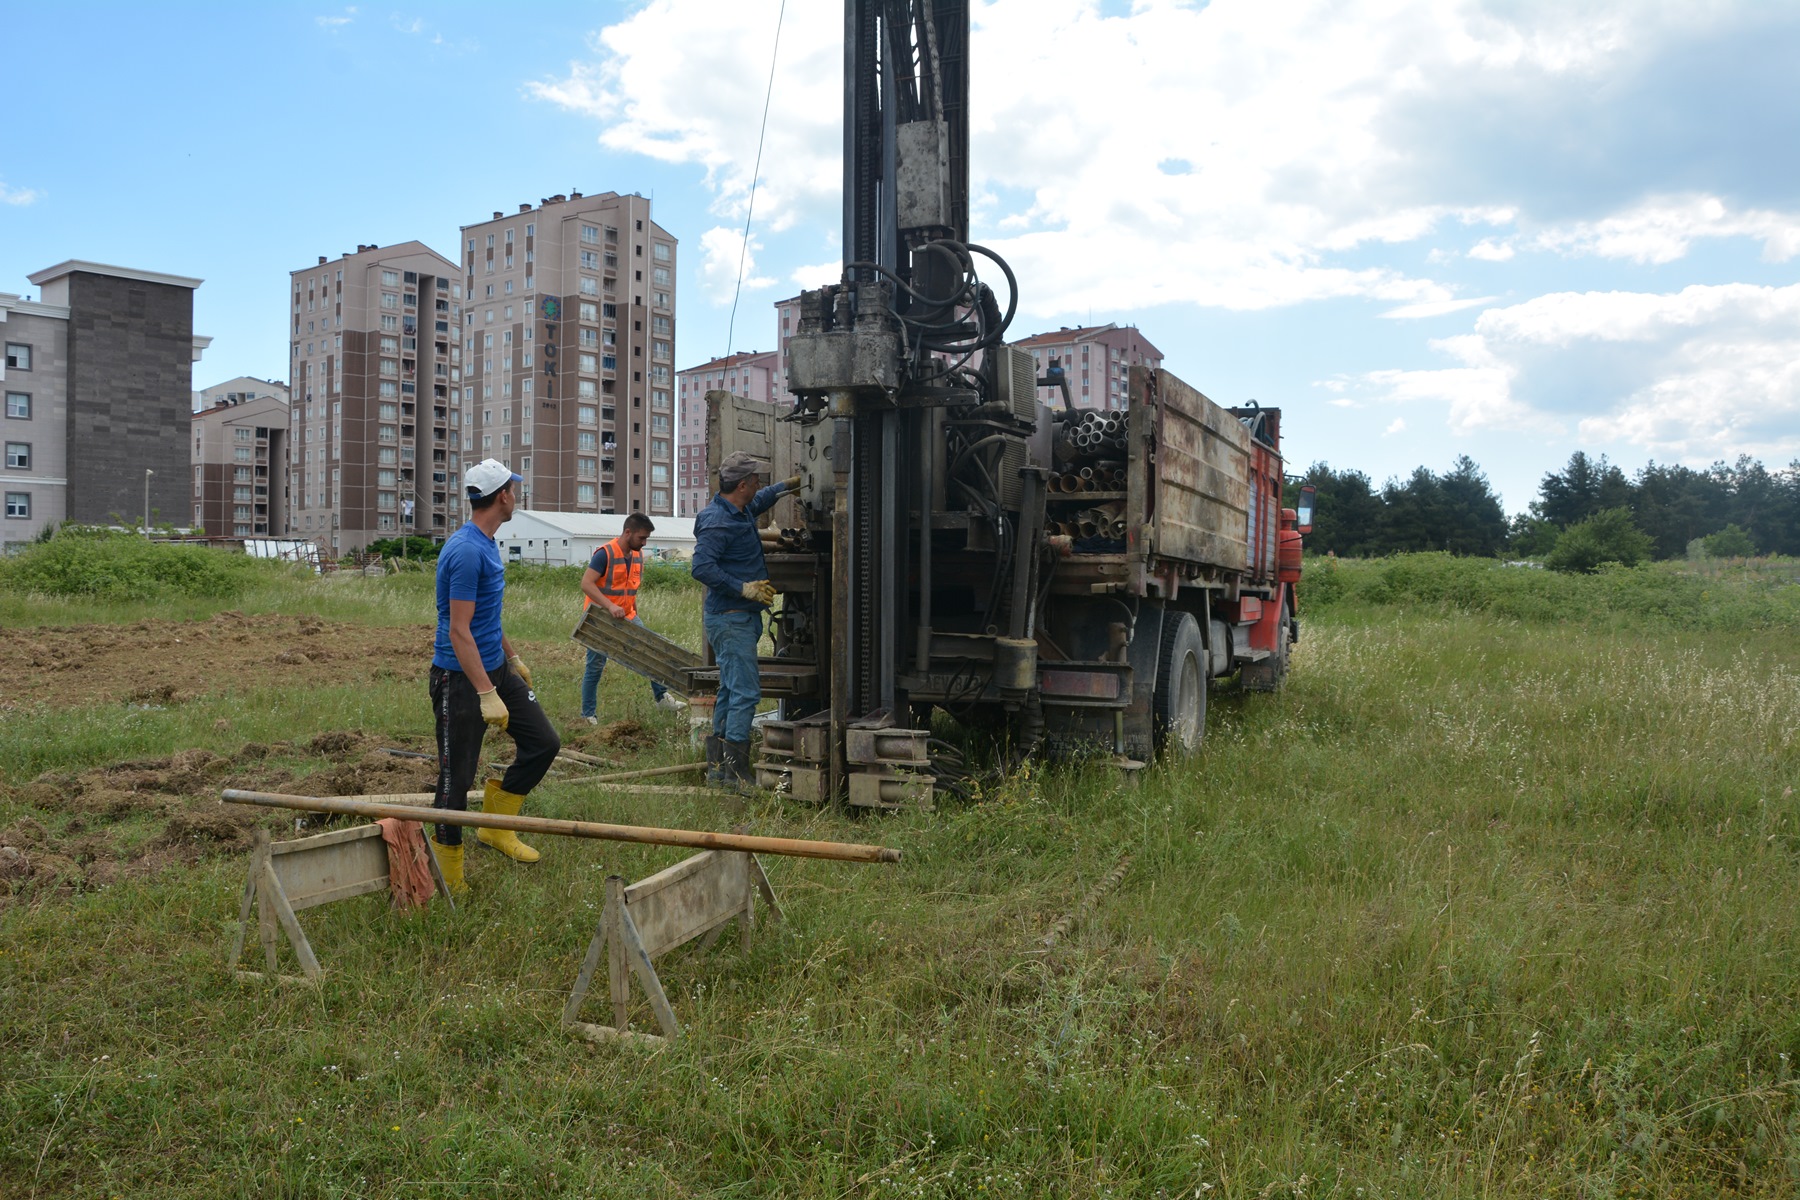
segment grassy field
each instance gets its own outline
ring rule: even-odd
[[[884,842],[906,852],[898,867],[766,860],[789,920],[761,927],[752,950],[674,951],[659,967],[687,1036],[656,1052],[573,1041],[557,1024],[611,872],[635,879],[681,858],[679,851],[559,841],[529,870],[471,850],[472,904],[400,918],[375,896],[301,914],[328,976],[319,988],[243,987],[225,971],[245,861],[224,856],[91,890],[26,889],[0,911],[0,1196],[1464,1197],[1787,1196],[1800,1192],[1800,938],[1800,608],[1781,572],[1697,578],[1664,567],[1578,580],[1423,556],[1310,567],[1316,590],[1283,694],[1214,693],[1203,757],[1154,767],[1135,786],[1094,765],[1034,769],[936,813],[854,819],[766,797],[730,816],[711,798],[616,794],[549,784],[527,804],[537,814]],[[7,711],[0,751],[0,830],[29,818],[55,834],[69,818],[24,796],[36,773],[346,729],[411,739],[430,734],[421,661],[307,690],[233,688],[157,709],[120,705]],[[357,626],[422,624],[430,578],[300,580],[265,573],[225,598],[138,603],[0,595],[0,621],[17,626],[303,610]],[[571,584],[546,578],[509,589],[509,617],[559,721],[576,712]],[[637,762],[680,762],[686,727],[653,717],[643,682],[615,669],[602,689],[606,717],[639,716],[663,735]],[[664,588],[645,597],[647,621],[694,641],[694,593]],[[1046,951],[1042,936],[1128,855],[1124,878]]]

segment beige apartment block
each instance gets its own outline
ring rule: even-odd
[[[455,264],[416,240],[387,247],[368,245],[291,273],[291,342],[288,536],[307,538],[337,556],[404,532],[442,539],[459,526],[466,511],[458,480],[466,456],[462,412],[453,399],[460,384],[461,348],[456,336],[463,317],[462,280]]]
[[[712,500],[717,485],[707,477],[706,393],[711,390],[723,390],[762,403],[774,403],[780,360],[777,352],[739,352],[678,372],[679,436],[677,467],[678,516],[691,517]]]
[[[199,413],[225,402],[235,404],[265,397],[274,397],[286,404],[290,397],[289,389],[284,382],[248,376],[239,376],[194,392],[193,411]]]
[[[288,528],[288,496],[289,405],[286,386],[243,377],[199,392],[210,399],[208,406],[192,415],[193,530],[209,537],[228,538],[283,536]]]
[[[774,382],[771,401],[784,407],[791,407],[795,399],[794,394],[788,389],[788,375],[790,363],[790,342],[797,329],[800,317],[801,297],[797,295],[775,302],[777,321],[777,364],[774,370]]]
[[[1052,362],[1064,367],[1075,407],[1118,410],[1127,404],[1129,366],[1161,367],[1163,355],[1135,326],[1106,325],[1089,327],[1077,326],[1033,335],[1009,344],[1033,354],[1039,380],[1044,379]],[[1058,407],[1063,400],[1059,388],[1039,388],[1040,401]]]
[[[556,195],[462,228],[462,281],[467,293],[461,333],[464,374],[461,384],[469,456],[500,458],[523,476],[524,507],[552,512],[675,514],[675,353],[676,239],[653,221],[648,198],[611,192],[591,195]]]

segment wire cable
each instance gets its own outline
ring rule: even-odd
[[[757,184],[760,172],[760,162],[766,137],[766,129],[776,74],[780,35],[785,13],[786,0],[781,0],[771,57],[771,65],[763,115],[747,205],[746,219],[730,317],[728,321],[728,333],[725,357],[733,353],[735,318],[742,286]]]

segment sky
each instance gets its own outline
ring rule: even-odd
[[[974,0],[971,69],[972,236],[1012,264],[1022,293],[1011,337],[1078,324],[1135,323],[1164,354],[1166,367],[1222,404],[1281,405],[1289,470],[1321,461],[1383,480],[1473,457],[1513,513],[1579,448],[1635,471],[1649,461],[1701,466],[1750,454],[1774,469],[1800,458],[1800,7],[1773,0],[1214,0]],[[34,294],[26,275],[71,257],[197,277],[195,332],[215,339],[195,371],[196,388],[243,374],[285,379],[287,273],[365,244],[418,240],[455,259],[460,227],[560,192],[642,192],[678,243],[677,365],[776,345],[774,302],[840,274],[841,0],[670,0],[513,4],[100,3],[17,6],[7,19],[7,137],[0,140],[0,291]]]

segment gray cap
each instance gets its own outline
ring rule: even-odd
[[[728,489],[736,486],[745,478],[753,474],[768,475],[771,469],[767,461],[755,457],[744,451],[737,451],[726,457],[719,467],[719,476],[722,487]]]

